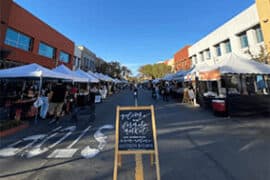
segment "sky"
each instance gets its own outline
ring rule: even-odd
[[[98,56],[108,61],[117,61],[131,69],[134,75],[138,74],[137,69],[142,65],[155,63],[159,61],[171,58],[180,49],[186,45],[192,45],[205,36],[253,4],[256,0],[196,0],[190,1],[178,0],[13,0],[18,4],[39,18],[70,39],[77,45],[84,45]]]

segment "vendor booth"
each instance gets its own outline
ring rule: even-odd
[[[207,108],[212,108],[215,113],[224,113],[231,116],[238,115],[248,115],[255,114],[270,113],[270,94],[269,90],[270,80],[270,65],[260,63],[253,60],[246,59],[233,54],[232,54],[227,58],[211,66],[205,66],[197,67],[185,77],[196,83],[197,100],[200,105]]]
[[[42,82],[46,79],[55,79],[72,80],[72,76],[70,76],[65,74],[52,71],[37,64],[31,64],[8,69],[0,70],[1,91],[0,94],[1,103],[1,107],[3,111],[8,112],[8,117],[3,117],[6,119],[12,118],[19,119],[22,117],[32,117],[36,115],[35,109],[33,105],[37,98],[40,94],[42,87]],[[25,95],[26,88],[25,88],[28,83],[32,84]],[[10,83],[12,87],[8,85]]]

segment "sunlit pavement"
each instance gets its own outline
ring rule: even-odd
[[[153,100],[149,91],[139,90],[139,105],[148,105],[153,104],[155,107],[159,149],[161,176],[162,179],[209,180],[263,180],[270,179],[270,127],[269,118],[260,117],[230,118],[216,117],[210,112],[200,108],[195,108],[187,106],[173,100],[167,102]],[[77,125],[69,122],[67,118],[62,121],[59,125],[53,124],[49,124],[45,121],[38,121],[38,125],[32,124],[30,128],[11,136],[1,139],[1,146],[0,155],[2,150],[23,139],[23,138],[38,134],[45,135],[44,139],[37,140],[31,146],[25,147],[33,141],[26,142],[13,146],[19,149],[17,153],[8,157],[0,157],[0,179],[80,179],[112,179],[113,174],[114,152],[114,129],[111,129],[115,121],[115,109],[117,105],[126,106],[134,105],[134,100],[130,91],[125,91],[121,93],[111,96],[102,103],[97,105],[97,117],[95,122],[88,122],[88,115],[82,115],[80,121],[75,130],[65,128]],[[119,171],[119,179],[130,179],[134,178],[134,157],[123,158],[123,164]],[[155,179],[154,174],[154,168],[149,166],[149,157],[144,156],[144,171],[145,179]],[[29,156],[31,150],[39,144],[41,144],[40,149],[46,151],[35,156]],[[59,149],[67,152],[63,154],[59,153]],[[100,142],[100,138],[105,139],[105,143]],[[57,158],[58,154],[66,157]],[[61,129],[57,129],[60,125]]]

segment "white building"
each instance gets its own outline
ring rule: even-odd
[[[85,47],[80,45],[79,47],[78,45],[78,48],[81,52],[81,56],[80,69],[81,69],[85,71],[90,71],[94,72],[96,68],[95,66],[96,58],[97,60],[96,54],[95,54],[87,48]]]
[[[260,46],[264,46],[264,42],[257,11],[256,4],[254,4],[230,20],[220,27],[197,42],[189,48],[189,56],[191,59],[193,65],[205,63],[210,65],[227,57],[230,53],[234,53],[247,58],[252,58],[245,52],[249,49],[254,54],[258,54],[260,50]]]
[[[77,47],[79,46],[75,46],[74,51],[74,55],[73,66],[73,70],[76,70],[80,68],[81,64],[82,51]]]

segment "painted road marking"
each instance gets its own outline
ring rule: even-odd
[[[54,137],[59,133],[55,133],[51,135],[46,137],[44,140],[35,146],[30,150],[27,152],[26,153],[26,157],[29,158],[37,156],[44,153],[49,150],[49,149],[45,147],[43,148],[40,147],[45,143],[45,142]]]
[[[11,145],[6,148],[1,149],[0,152],[0,157],[10,157],[15,155],[22,151],[31,147],[33,147],[31,146],[39,140],[42,139],[47,135],[41,134],[37,135],[35,135],[24,138],[22,139],[24,140],[21,140]],[[16,148],[15,146],[24,141],[32,141],[23,147],[21,148]]]
[[[64,140],[69,136],[73,133],[72,132],[77,128],[75,126],[71,126],[71,127],[66,128],[61,131],[68,131],[66,130],[70,131],[66,134],[64,135],[66,136],[64,136],[53,144],[48,147],[50,149],[54,147],[60,143]]]
[[[81,133],[79,137],[74,140],[67,148],[68,149],[72,148],[83,136],[88,132],[86,131],[90,131],[89,130],[92,126],[91,125],[89,126]]]
[[[68,148],[62,149],[57,149],[52,152],[48,157],[49,158],[70,158],[76,153],[78,149],[74,149],[74,148],[72,149],[73,146],[88,132],[91,127],[91,125],[89,126],[83,131],[82,132],[69,146],[66,147]]]
[[[101,127],[95,132],[94,137],[95,138],[97,142],[99,142],[98,148],[101,150],[103,150],[106,144],[107,144],[106,140],[107,138],[108,137],[104,135],[101,131],[101,130],[106,129],[113,129],[113,126],[111,125],[105,125]]]
[[[48,124],[51,124],[55,122],[57,120],[55,119],[51,120]]]
[[[71,135],[76,128],[76,126],[71,126],[62,130],[63,131],[69,131],[68,133],[56,142],[48,147],[50,149],[54,147],[63,141],[69,136]],[[58,153],[52,152],[51,154],[46,157],[48,158],[56,158]]]
[[[97,142],[99,142],[98,149],[94,148],[89,147],[91,146],[86,146],[81,152],[81,156],[88,159],[88,158],[92,158],[94,157],[102,151],[107,143],[106,141],[107,137],[107,136],[104,135],[101,131],[101,130],[106,129],[113,129],[113,126],[111,125],[105,125],[101,127],[95,132],[94,137]]]
[[[45,147],[43,148],[40,147],[44,144],[44,143],[58,134],[59,133],[50,134],[62,128],[62,126],[60,126],[54,129],[51,132],[47,133],[52,135],[47,135],[45,139],[38,144],[33,147],[32,149],[26,150],[26,152],[22,153],[22,156],[26,155],[27,158],[30,158],[41,154],[49,150],[49,149]]]

